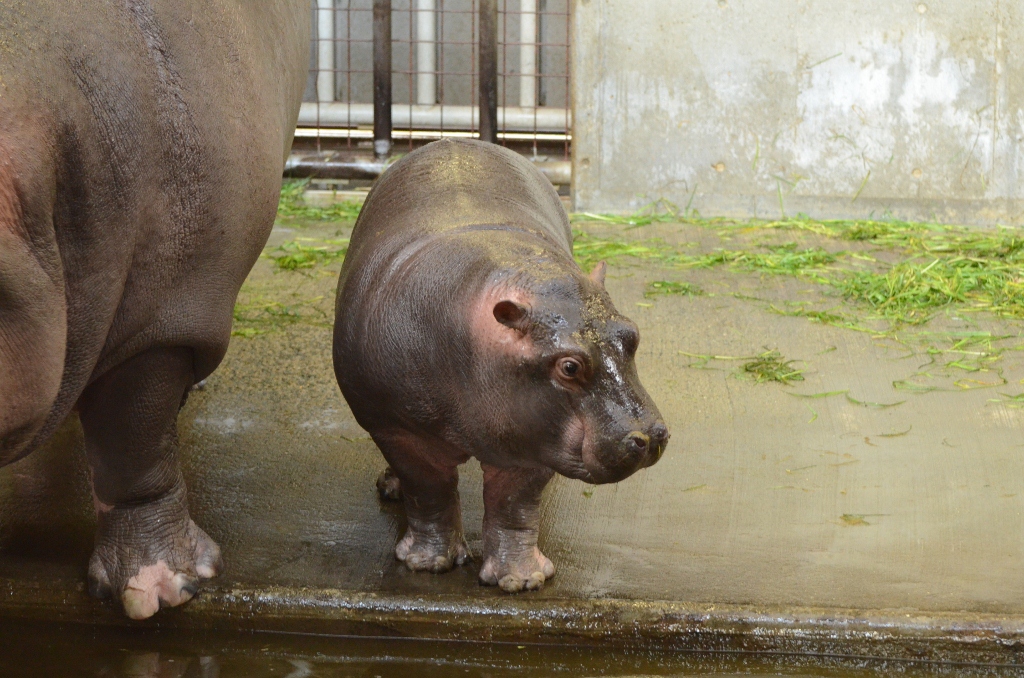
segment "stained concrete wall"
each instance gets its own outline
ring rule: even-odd
[[[706,215],[762,216],[804,213],[818,217],[884,216],[972,223],[1024,222],[1024,152],[1024,5],[1007,0],[576,0],[574,23],[574,201],[577,210],[625,212],[661,197]]]

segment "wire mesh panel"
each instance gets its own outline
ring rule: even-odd
[[[416,143],[448,136],[476,136],[479,130],[479,0],[391,0],[390,5],[393,140],[410,148]],[[498,0],[497,49],[497,126],[499,142],[508,145],[544,146],[549,154],[556,148],[567,159],[571,137],[569,72],[570,0]],[[314,0],[311,17],[315,37],[310,56],[311,66],[297,136],[319,141],[330,139],[350,147],[360,147],[373,137],[373,24],[374,0]]]

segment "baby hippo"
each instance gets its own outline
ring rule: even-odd
[[[560,199],[544,176],[526,159],[497,145],[465,140],[430,143],[394,164],[373,187],[356,224],[339,282],[333,352],[335,371],[343,394],[360,425],[369,432],[390,466],[378,483],[382,495],[402,496],[409,524],[394,553],[412,570],[445,571],[467,560],[458,492],[458,465],[475,456],[484,468],[483,582],[511,592],[539,588],[556,570],[538,548],[540,494],[555,472],[591,483],[614,483],[658,461],[670,436],[659,412],[639,380],[634,363],[639,337],[636,325],[617,311],[604,287],[604,262],[586,276],[573,259],[571,230]]]

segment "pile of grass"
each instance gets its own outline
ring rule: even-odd
[[[1007,264],[997,259],[937,258],[930,261],[912,259],[899,262],[884,272],[856,272],[833,283],[847,298],[867,304],[882,317],[897,324],[920,324],[931,318],[937,310],[957,304],[964,306],[966,310],[985,310],[1001,316],[1024,317],[1024,282],[1021,278],[1022,270],[1020,265]]]
[[[803,371],[792,367],[794,360],[786,360],[777,350],[767,350],[742,365],[742,372],[753,378],[756,383],[776,382],[786,384],[796,381],[804,381]]]
[[[353,201],[345,201],[334,203],[325,207],[320,207],[306,204],[302,197],[309,183],[308,179],[302,180],[287,180],[283,183],[278,206],[278,219],[286,221],[332,221],[347,222],[354,221],[358,216],[363,204]]]

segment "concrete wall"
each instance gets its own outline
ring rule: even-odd
[[[574,23],[574,197],[577,210],[626,212],[662,197],[703,214],[772,217],[803,212],[817,217],[894,217],[972,223],[1003,223],[1024,221],[1024,152],[1024,2],[1009,0],[576,0]]]

